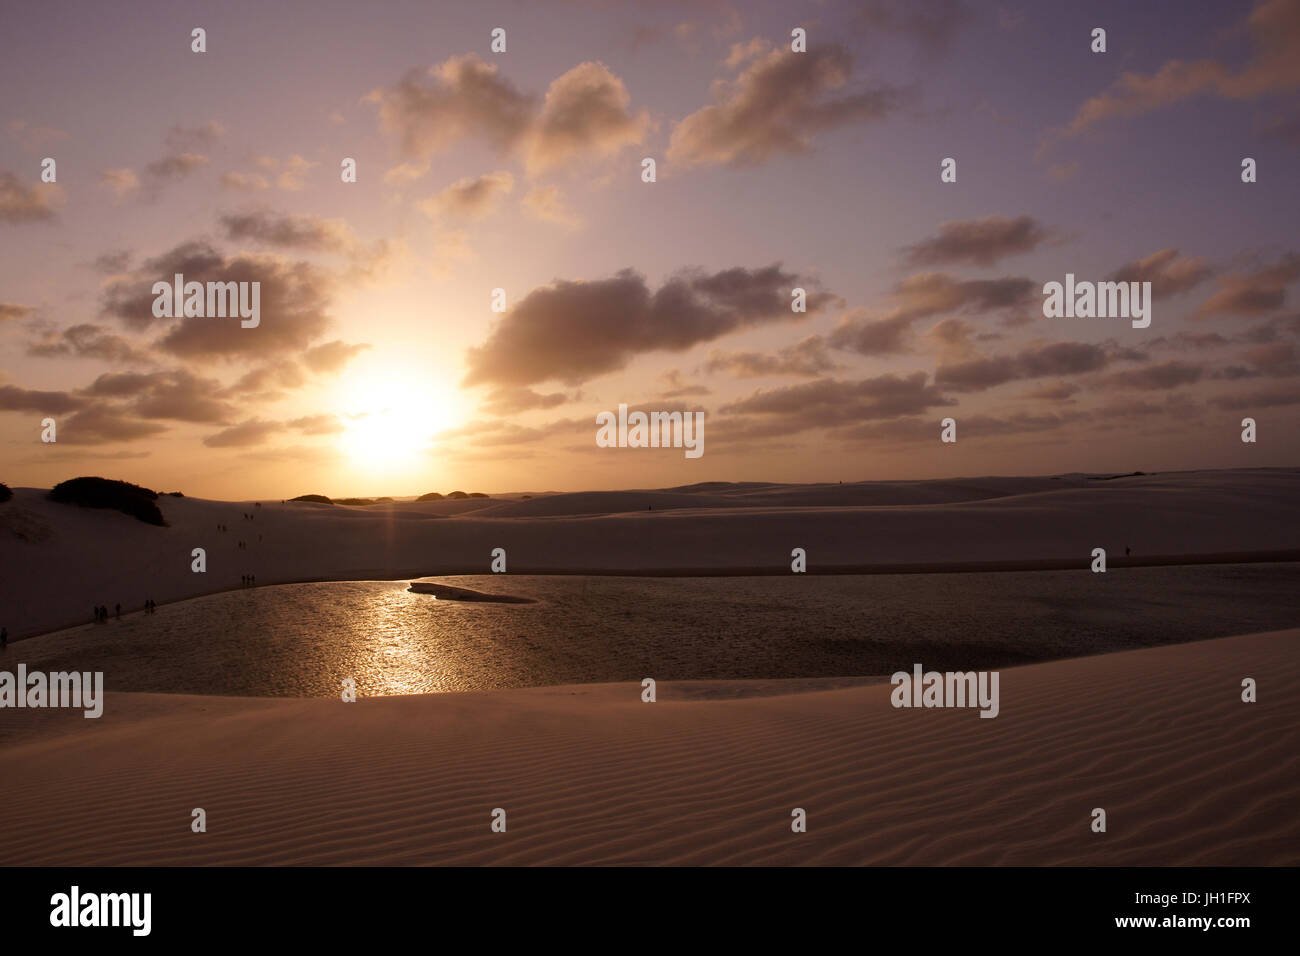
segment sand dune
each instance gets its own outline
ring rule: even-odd
[[[239,586],[242,574],[255,574],[260,584],[332,579],[387,579],[488,571],[493,548],[506,548],[511,571],[787,570],[794,546],[806,549],[811,573],[838,567],[915,570],[930,567],[1086,566],[1092,549],[1101,545],[1118,561],[1128,545],[1141,556],[1228,555],[1227,559],[1300,547],[1300,472],[1288,469],[1247,469],[1090,480],[1086,477],[972,479],[806,486],[747,484],[719,487],[558,495],[524,501],[473,499],[349,507],[306,503],[224,502],[166,497],[158,500],[170,527],[152,527],[116,512],[50,503],[38,489],[16,489],[14,499],[0,506],[0,565],[6,573],[0,619],[14,639],[85,622],[96,604],[138,609],[147,597],[163,603]],[[191,572],[191,551],[200,546],[207,552],[207,573]],[[815,499],[820,505],[779,503]],[[934,503],[910,503],[918,494]]]
[[[1,864],[907,864],[1296,865],[1300,859],[1300,656],[1293,630],[1003,669],[1000,716],[990,721],[969,710],[893,710],[888,685],[815,681],[661,685],[658,703],[641,703],[638,685],[594,685],[337,702],[111,694],[99,722],[63,712],[9,711],[0,756],[0,778],[8,783],[0,828]],[[1240,702],[1240,679],[1259,680],[1259,703]],[[490,833],[488,816],[496,806],[507,810],[508,832]],[[190,810],[207,810],[209,833],[190,832]],[[1092,808],[1107,809],[1108,833],[1089,831]],[[789,830],[793,807],[808,811],[808,833]]]

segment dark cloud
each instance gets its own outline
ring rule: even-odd
[[[1115,373],[1105,378],[1105,384],[1111,387],[1139,390],[1167,390],[1199,381],[1204,377],[1205,371],[1202,366],[1173,361],[1168,361],[1135,369]]]
[[[954,405],[954,401],[943,396],[936,387],[927,384],[927,375],[922,371],[905,376],[890,374],[854,381],[827,379],[767,390],[759,390],[747,397],[720,407],[723,414],[747,414],[773,417],[785,433],[879,419],[887,419],[918,414],[932,407]]]
[[[912,274],[896,285],[891,294],[896,305],[882,317],[873,319],[860,309],[845,316],[828,338],[832,347],[872,356],[894,354],[908,351],[911,326],[917,320],[950,313],[1001,313],[1005,322],[1029,313],[1039,305],[1039,286],[1027,278],[1005,277],[991,279],[959,280],[945,273]],[[948,329],[957,334],[957,326]]]
[[[1032,347],[1015,354],[973,359],[939,366],[935,374],[936,385],[946,389],[962,392],[982,391],[1011,381],[1063,375],[1073,375],[1100,370],[1110,361],[1107,350],[1100,345],[1065,342]]]
[[[572,385],[624,367],[637,354],[654,351],[680,351],[740,329],[814,315],[836,300],[833,295],[813,289],[814,283],[782,270],[780,264],[758,269],[733,268],[710,274],[697,270],[680,272],[651,292],[643,276],[626,269],[611,278],[591,281],[561,281],[531,291],[493,330],[485,344],[468,351],[466,385],[489,384],[523,386],[554,379]],[[791,290],[796,287],[808,288],[807,313],[791,312]]]
[[[342,219],[328,220],[313,216],[279,215],[267,210],[257,210],[235,214],[222,215],[219,220],[227,239],[238,241],[249,240],[273,247],[335,253],[347,253],[357,249],[357,239],[350,226]]]
[[[182,180],[210,163],[207,157],[197,153],[180,153],[165,156],[145,166],[145,178],[153,185]]]
[[[795,344],[784,347],[775,353],[711,351],[704,367],[707,373],[727,372],[736,377],[754,377],[780,375],[817,376],[835,370],[837,366],[830,356],[826,341],[821,335],[812,335]]]
[[[95,445],[133,441],[151,437],[167,431],[166,427],[153,422],[144,421],[110,404],[97,404],[76,413],[66,420],[58,423],[57,439],[59,445]]]
[[[27,355],[34,357],[51,358],[69,356],[98,359],[117,364],[152,364],[152,357],[146,352],[136,347],[126,339],[96,324],[80,324],[60,331],[51,331],[27,345]]]
[[[335,277],[306,262],[289,260],[275,254],[241,254],[227,259],[206,243],[192,240],[151,259],[129,275],[111,281],[104,290],[102,311],[137,329],[168,327],[154,347],[185,359],[243,357],[263,360],[286,354],[298,355],[326,330],[331,321],[326,312],[336,287]],[[186,282],[260,282],[260,325],[256,328],[242,328],[239,319],[199,317],[158,319],[153,316],[153,282],[171,282],[175,273],[183,274]]]
[[[1286,286],[1300,278],[1300,254],[1289,253],[1273,264],[1248,273],[1227,274],[1218,279],[1216,290],[1195,313],[1199,317],[1230,315],[1253,317],[1264,315],[1282,308],[1286,302]]]
[[[1209,404],[1220,409],[1230,411],[1251,411],[1256,409],[1288,406],[1300,404],[1300,391],[1292,386],[1279,387],[1275,386],[1251,392],[1241,393],[1237,392],[1209,399]]]
[[[127,372],[102,374],[80,392],[86,396],[98,398],[131,399],[128,409],[140,418],[203,423],[224,423],[234,416],[234,407],[219,398],[223,391],[220,382],[214,379],[198,377],[184,368],[147,373]]]
[[[203,443],[209,447],[248,447],[264,443],[269,437],[283,428],[283,424],[255,419],[250,419],[204,438]]]
[[[31,390],[12,385],[0,385],[0,411],[11,411],[34,412],[57,414],[76,410],[85,406],[85,401],[66,392]]]
[[[1189,290],[1211,275],[1213,270],[1206,261],[1200,258],[1180,257],[1177,249],[1167,248],[1139,260],[1124,265],[1109,277],[1109,281],[1124,282],[1152,282],[1151,294],[1154,299],[1162,299]]]
[[[938,235],[903,249],[909,263],[915,265],[970,264],[980,266],[990,266],[1007,257],[1028,252],[1049,239],[1053,234],[1031,216],[1023,215],[1013,219],[999,215],[991,215],[984,218],[947,222],[940,226]]]
[[[733,81],[715,84],[714,103],[687,116],[673,129],[667,155],[670,160],[684,165],[721,164],[740,166],[760,164],[779,154],[804,154],[810,152],[815,134],[853,123],[879,120],[900,109],[901,93],[888,85],[856,90],[852,84],[853,55],[840,44],[813,44],[807,53],[793,53],[786,47],[772,47],[761,40],[734,47],[727,65],[740,71]]]

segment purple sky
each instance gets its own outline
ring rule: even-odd
[[[436,3],[9,3],[0,54],[0,237],[0,482],[44,486],[83,473],[215,497],[646,487],[714,480],[820,480],[1295,464],[1300,441],[1297,158],[1300,148],[1300,0],[1248,4],[935,2],[440,4]],[[149,288],[184,265],[193,280],[261,280],[265,305],[257,330],[219,318],[154,319]],[[1149,329],[1118,319],[1044,319],[1042,285],[1065,278],[1151,280],[1155,296]],[[705,410],[705,452],[597,447],[595,415],[623,403],[649,410]],[[808,313],[790,313],[790,287],[809,289]],[[938,441],[943,417],[957,420],[957,444]],[[1242,444],[1240,420],[1258,421],[1259,443]],[[942,158],[957,159],[957,183],[940,183]],[[807,30],[808,52],[790,52],[791,28]],[[1258,161],[1258,183],[1241,182],[1242,157]],[[340,182],[342,158],[357,159],[358,182]],[[57,184],[41,183],[42,158],[57,160]],[[207,30],[207,53],[190,52],[192,28]],[[1092,28],[1107,30],[1107,53],[1090,52]],[[506,28],[507,52],[490,51],[491,28]],[[58,442],[40,442],[43,418],[56,419]],[[642,158],[656,159],[658,182],[641,182]],[[508,312],[489,310],[492,289],[506,289]]]

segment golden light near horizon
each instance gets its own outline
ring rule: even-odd
[[[460,394],[453,388],[406,374],[384,371],[359,375],[344,383],[340,414],[345,429],[338,439],[339,447],[359,470],[387,475],[417,468],[428,462],[434,435],[460,423],[463,412]]]

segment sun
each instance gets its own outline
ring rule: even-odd
[[[339,438],[339,448],[362,470],[389,474],[427,462],[433,449],[435,434],[454,425],[459,409],[459,402],[454,390],[414,378],[385,372],[383,377],[366,377],[357,379],[345,385],[340,417],[344,424],[344,431]]]

